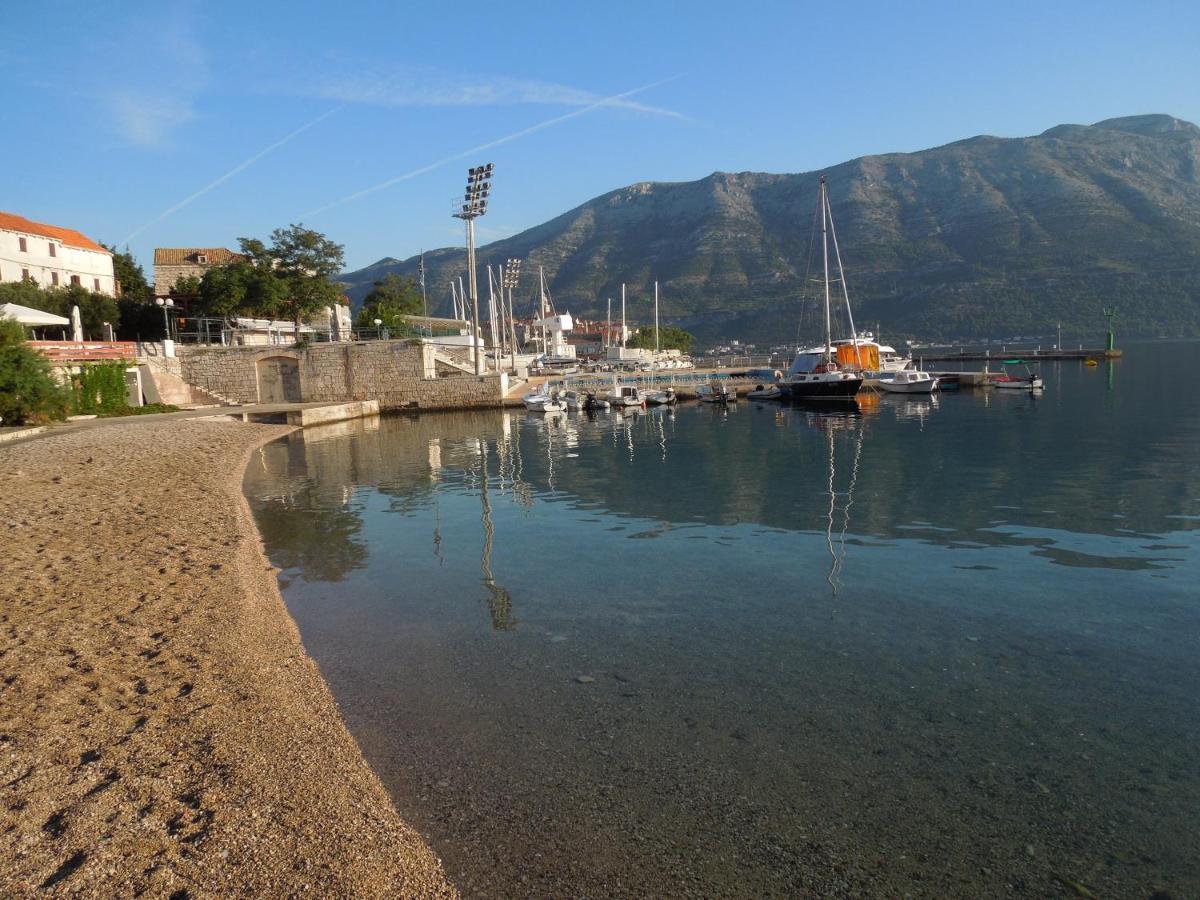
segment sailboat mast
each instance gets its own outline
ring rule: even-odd
[[[611,349],[612,343],[611,337],[612,313],[612,299],[610,296],[607,300],[607,310],[605,336],[605,349]]]
[[[659,288],[658,283],[656,280],[654,284],[655,294],[655,350],[657,355],[660,349],[659,330]]]
[[[507,320],[505,308],[505,292],[504,288],[505,276],[505,269],[503,264],[497,264],[497,278],[496,282],[499,292],[497,303],[497,308],[499,320],[499,351],[498,360],[502,360],[507,354]]]
[[[422,294],[423,306],[423,315],[426,321],[424,326],[429,327],[428,316],[429,316],[426,289],[425,273],[424,254],[421,249],[419,267],[420,285]],[[432,335],[430,328],[430,337]]]
[[[626,343],[626,293],[625,284],[622,282],[621,291],[621,308],[622,322],[621,347],[625,349]]]
[[[862,369],[861,349],[859,345],[848,294],[848,288],[841,259],[839,243],[837,237],[835,224],[830,210],[829,215],[829,221],[838,271],[838,277],[840,281],[852,340],[852,345],[855,349],[855,358],[860,369]]]
[[[495,351],[497,347],[497,331],[496,324],[497,312],[492,268],[489,263],[487,266],[488,286],[488,294],[489,342],[492,350]]]
[[[545,286],[544,271],[543,267],[539,266],[539,318],[541,326],[542,352],[545,356],[548,352],[545,319],[546,312],[545,305]]]
[[[821,219],[823,254],[824,286],[825,340],[824,352],[826,364],[831,361],[831,321],[828,240],[827,224],[828,208],[827,191],[825,177],[821,176],[820,183]]]

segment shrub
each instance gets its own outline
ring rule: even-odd
[[[67,409],[67,394],[52,377],[48,360],[26,344],[23,326],[12,320],[0,318],[0,421],[5,425],[15,425],[48,421],[64,417]]]
[[[106,362],[84,365],[79,374],[71,376],[73,399],[72,406],[76,414],[114,415],[127,408],[125,372],[127,365],[122,362]]]

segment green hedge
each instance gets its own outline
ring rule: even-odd
[[[71,376],[72,398],[72,409],[75,414],[115,415],[127,408],[125,372],[127,364],[123,362],[105,362],[84,365],[79,373]]]

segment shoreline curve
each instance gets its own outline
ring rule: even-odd
[[[241,485],[255,450],[293,429],[211,418],[120,423],[43,437],[0,449],[0,527],[7,538],[0,588],[0,891],[6,895],[147,896],[190,898],[228,895],[354,897],[457,897],[436,856],[416,831],[405,824],[351,734],[288,612]]]

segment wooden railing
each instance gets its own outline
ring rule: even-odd
[[[59,361],[86,361],[131,360],[136,358],[136,343],[131,341],[114,341],[110,342],[96,341],[28,341],[29,345],[52,360]]]

